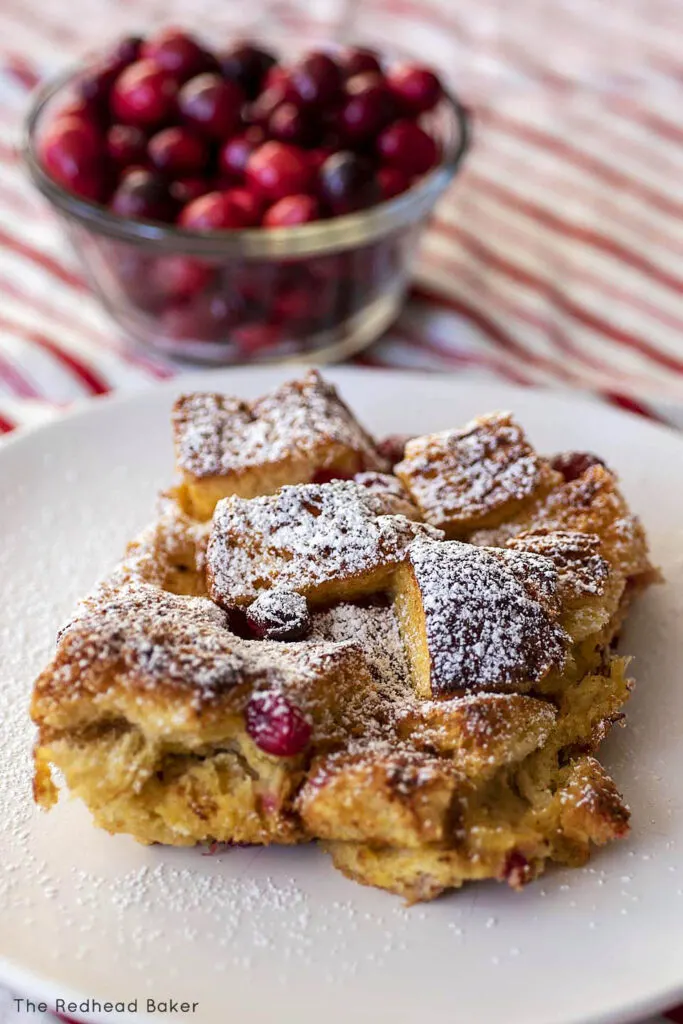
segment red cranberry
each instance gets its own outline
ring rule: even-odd
[[[230,336],[231,340],[238,348],[244,357],[253,357],[274,348],[281,340],[281,329],[275,325],[258,322],[244,323],[233,329]]]
[[[283,641],[292,641],[302,639],[308,631],[311,623],[307,600],[304,596],[292,591],[275,589],[261,593],[246,611],[247,622],[253,634],[258,638]]]
[[[97,109],[101,114],[105,112],[110,99],[111,92],[115,82],[125,66],[121,61],[110,59],[89,68],[80,75],[77,85],[77,91],[79,96],[94,109]]]
[[[145,134],[138,128],[132,125],[123,125],[115,124],[110,127],[106,136],[106,149],[108,157],[116,167],[121,169],[132,164],[141,164],[145,163],[147,140]]]
[[[273,692],[266,692],[253,695],[246,708],[246,730],[256,745],[265,752],[276,757],[293,757],[303,752],[308,745],[311,737],[311,726],[301,711],[293,705],[283,695]]]
[[[372,139],[391,121],[395,113],[395,105],[384,79],[376,73],[370,72],[352,77],[346,84],[347,98],[339,113],[338,123],[343,136],[349,143],[354,144]]]
[[[220,68],[224,77],[237,83],[241,87],[248,99],[254,99],[261,90],[266,75],[276,64],[275,57],[267,51],[247,42],[236,45],[219,57]]]
[[[366,208],[379,201],[380,193],[372,162],[351,152],[341,151],[327,159],[320,170],[320,188],[323,199],[335,215],[345,214]]]
[[[179,83],[183,83],[194,76],[204,71],[206,67],[205,52],[193,37],[177,29],[170,28],[162,31],[145,42],[142,48],[142,56],[153,61],[161,68],[173,75]]]
[[[102,199],[105,188],[105,183],[101,155],[101,140],[99,134],[89,121],[74,117],[58,117],[48,129],[40,143],[41,160],[48,174],[68,190],[84,198],[98,201]]]
[[[189,204],[183,209],[178,222],[181,227],[201,232],[220,230],[241,229],[249,226],[243,207],[232,198],[228,192],[220,192],[214,191],[200,197]]]
[[[208,160],[208,150],[203,140],[189,129],[181,127],[171,127],[161,131],[151,138],[148,145],[148,152],[154,166],[160,171],[170,176],[190,175],[202,171]]]
[[[365,48],[349,48],[343,52],[339,59],[339,61],[345,74],[349,77],[368,72],[381,72],[381,66],[377,54],[372,50]]]
[[[551,461],[552,468],[561,473],[566,483],[580,478],[590,467],[596,465],[606,466],[604,461],[591,452],[570,451],[558,454]]]
[[[389,166],[378,169],[377,178],[384,201],[390,199],[406,191],[410,187],[411,179],[402,170]]]
[[[175,218],[176,206],[163,179],[153,172],[141,168],[127,172],[116,189],[110,203],[112,211],[122,217],[145,220],[168,222]]]
[[[238,206],[244,215],[245,227],[254,227],[260,225],[263,208],[262,204],[258,196],[244,188],[232,188],[227,190],[225,194],[231,198],[232,202]]]
[[[156,259],[151,275],[153,287],[165,296],[180,300],[187,299],[205,289],[214,276],[215,272],[212,268],[198,260],[183,256],[170,256]]]
[[[519,889],[532,880],[534,872],[531,864],[525,856],[519,851],[514,849],[506,855],[501,872],[501,879],[507,881],[512,888]]]
[[[262,84],[262,91],[266,91],[274,87],[284,87],[289,85],[289,72],[286,68],[279,64],[275,64],[270,68],[266,74]]]
[[[123,123],[141,126],[155,126],[165,120],[174,112],[177,92],[177,84],[175,78],[149,60],[139,60],[124,69],[114,83],[111,95],[111,107],[115,118]]]
[[[275,319],[280,323],[285,324],[300,323],[318,312],[317,305],[309,287],[300,286],[296,288],[283,289],[275,298],[272,305],[272,312]]]
[[[409,115],[416,116],[432,109],[436,106],[443,94],[443,89],[440,81],[436,75],[429,69],[412,64],[405,64],[391,70],[387,75],[388,85],[404,112]]]
[[[247,162],[252,153],[264,140],[264,133],[260,128],[253,126],[243,133],[228,139],[221,148],[218,155],[218,163],[220,171],[229,179],[239,181],[243,180]]]
[[[324,53],[311,53],[296,64],[291,70],[289,77],[293,91],[302,103],[308,106],[323,108],[335,102],[341,96],[342,82],[342,76],[340,68],[330,56]]]
[[[281,104],[289,101],[290,90],[286,82],[277,82],[263,91],[254,102],[248,106],[248,118],[254,125],[266,128],[273,113]]]
[[[383,131],[377,140],[377,151],[384,162],[401,170],[410,176],[425,174],[438,160],[438,148],[435,140],[415,122],[403,119],[395,122]]]
[[[318,147],[318,148],[311,150],[306,154],[311,168],[316,174],[320,169],[326,160],[333,154],[334,150],[330,147]]]
[[[193,78],[184,85],[179,94],[179,108],[184,119],[193,127],[212,138],[221,139],[233,133],[239,125],[244,97],[242,90],[236,83],[223,80],[217,74],[206,73]]]
[[[269,208],[263,219],[263,226],[271,228],[300,225],[314,221],[320,218],[320,208],[318,200],[310,195],[299,194],[284,197]]]
[[[170,193],[179,205],[183,206],[205,194],[212,190],[212,186],[205,178],[190,177],[176,180],[170,184],[169,189]]]
[[[312,180],[312,171],[304,153],[295,147],[274,141],[269,141],[254,151],[247,162],[246,179],[249,186],[267,201],[275,202],[287,195],[307,192]]]
[[[111,59],[120,64],[122,68],[127,65],[139,59],[140,54],[143,41],[142,37],[132,35],[121,38],[114,46],[111,51]]]
[[[377,443],[376,448],[380,455],[388,460],[392,467],[403,460],[405,447],[408,441],[412,439],[412,435],[395,434],[387,436]]]
[[[315,130],[311,120],[303,109],[292,103],[286,102],[276,107],[268,119],[267,131],[270,137],[282,142],[304,146],[310,144],[314,137]]]

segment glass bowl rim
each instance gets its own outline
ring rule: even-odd
[[[443,156],[441,162],[404,193],[362,211],[302,225],[270,229],[256,228],[204,233],[164,224],[122,218],[109,212],[105,207],[70,193],[47,174],[38,159],[36,143],[39,122],[47,106],[61,90],[73,82],[83,70],[69,68],[40,86],[34,96],[24,124],[21,152],[25,164],[36,187],[64,215],[99,234],[166,252],[180,252],[211,258],[229,257],[282,258],[330,253],[376,240],[426,214],[454,177],[471,145],[472,128],[470,113],[453,92],[445,90],[443,99],[458,129],[458,139]]]

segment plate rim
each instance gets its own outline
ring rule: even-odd
[[[74,422],[109,415],[128,406],[190,390],[204,389],[214,380],[217,390],[232,390],[239,394],[241,382],[261,377],[270,381],[298,376],[315,366],[249,366],[182,373],[171,379],[140,389],[111,392],[94,400],[86,398],[52,419],[16,429],[0,443],[0,469],[8,453],[63,429],[69,429]],[[515,385],[502,381],[468,381],[456,373],[441,373],[400,368],[331,366],[321,368],[323,375],[330,378],[342,388],[353,387],[353,378],[364,377],[388,378],[444,387],[466,387],[468,391],[492,392],[500,390],[501,400],[513,402],[516,397],[530,397],[533,402],[561,402],[576,409],[588,408],[616,424],[621,421],[637,422],[646,435],[665,438],[683,447],[683,435],[673,427],[608,404],[598,396],[570,389]],[[683,1000],[683,966],[680,980],[663,990],[656,989],[636,1002],[620,1004],[616,998],[610,1007],[599,1013],[562,1018],[562,1024],[630,1024],[650,1015],[664,1012]],[[77,1001],[87,997],[67,989],[57,981],[22,966],[10,957],[0,955],[0,982],[14,993],[16,989],[37,994],[29,997],[50,1003],[50,992]],[[153,1017],[144,1012],[133,1016],[126,1014],[97,1014],[82,1018],[77,1013],[74,1019],[92,1022],[152,1021]]]
[[[396,380],[411,379],[424,383],[457,387],[462,384],[470,391],[500,390],[502,395],[532,396],[532,401],[541,398],[596,410],[613,419],[640,423],[644,430],[653,432],[683,445],[683,433],[674,426],[611,404],[597,393],[570,388],[515,384],[505,381],[467,380],[456,373],[405,368],[304,364],[272,364],[274,365],[226,367],[184,372],[173,378],[136,389],[116,389],[102,395],[84,397],[49,419],[17,427],[0,438],[0,455],[37,435],[54,430],[79,419],[100,416],[107,410],[143,401],[151,395],[180,393],[186,390],[202,390],[210,379],[227,380],[231,374],[237,381],[253,376],[295,378],[311,370],[318,370],[325,377],[339,377],[351,380],[355,377],[388,377]]]
[[[644,997],[624,1011],[617,1006],[595,1015],[572,1016],[558,1020],[554,1024],[649,1024],[646,1018],[654,1014],[661,1014],[677,1007],[677,1002],[683,1001],[683,981],[662,994]],[[50,1003],[50,993],[60,983],[46,980],[35,972],[26,969],[0,954],[0,983],[10,990],[13,996],[17,993],[14,985],[6,978],[13,977],[21,979],[20,988],[27,993],[24,997]],[[71,1019],[87,1024],[149,1024],[170,1019],[164,1015],[151,1016],[145,1012],[132,1015],[126,1011],[122,1014],[96,1013],[83,1018],[78,1011]],[[59,997],[69,1001],[76,1001],[98,997],[88,996],[60,986]],[[10,968],[14,973],[6,972],[5,967]]]

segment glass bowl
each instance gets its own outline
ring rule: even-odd
[[[402,195],[363,211],[295,227],[227,231],[204,234],[167,225],[119,218],[103,207],[70,194],[46,174],[38,158],[38,142],[53,113],[73,98],[73,71],[44,86],[37,95],[27,119],[22,153],[33,181],[57,213],[92,288],[115,321],[146,348],[189,361],[213,365],[301,358],[319,362],[347,357],[376,339],[396,316],[404,299],[418,236],[436,202],[457,171],[469,146],[470,128],[467,112],[453,95],[446,95],[424,121],[441,146],[442,161]]]

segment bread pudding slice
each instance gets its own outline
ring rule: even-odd
[[[302,750],[283,747],[278,756],[270,756],[252,740],[244,724],[255,706],[275,716],[274,733],[288,714],[305,725],[306,747],[323,750],[343,742],[372,692],[372,679],[354,645],[329,643],[290,645],[242,639],[231,631],[227,614],[206,598],[172,594],[120,571],[84,602],[72,622],[61,632],[54,661],[36,681],[31,712],[40,729],[36,755],[36,799],[49,807],[57,795],[48,765],[53,762],[61,769],[71,792],[85,800],[98,823],[112,832],[129,832],[144,841],[185,845],[199,841],[292,842],[304,834],[290,810],[290,800],[305,774],[306,760]]]
[[[460,429],[411,441],[394,476],[332,388],[313,373],[251,404],[222,396],[186,396],[176,407],[174,427],[182,485],[163,498],[160,514],[60,634],[55,657],[36,682],[31,711],[37,725],[35,797],[45,808],[57,801],[55,766],[101,827],[149,842],[183,845],[214,842],[287,844],[321,840],[343,873],[416,902],[472,880],[491,877],[520,888],[552,863],[583,864],[591,847],[627,834],[629,810],[594,754],[612,725],[621,721],[632,683],[613,647],[633,596],[655,579],[642,526],[631,514],[612,472],[590,456],[540,457],[508,414],[490,414]]]

